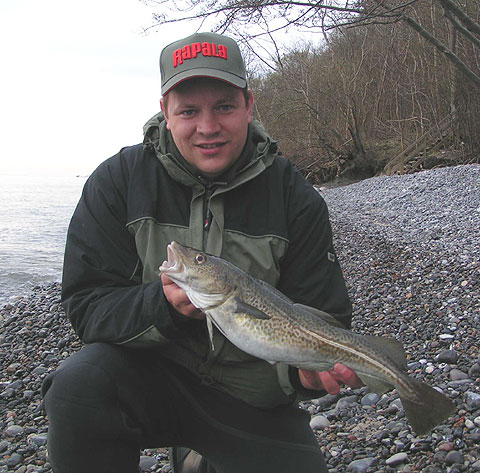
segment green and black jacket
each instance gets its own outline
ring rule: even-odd
[[[173,240],[221,257],[276,287],[294,301],[329,312],[346,326],[350,327],[351,307],[342,273],[333,249],[331,229],[326,204],[318,193],[291,165],[289,161],[276,155],[276,145],[256,121],[252,122],[244,152],[234,168],[211,183],[196,174],[179,154],[166,128],[162,115],[158,114],[146,124],[144,144],[125,148],[99,166],[87,181],[69,227],[64,264],[62,299],[67,314],[76,332],[85,343],[102,342],[152,348],[152,356],[166,357],[194,371],[204,381],[257,407],[271,407],[291,402],[297,395],[291,383],[293,370],[281,365],[272,365],[240,351],[217,331],[214,335],[214,352],[210,347],[205,323],[187,318],[175,312],[163,295],[158,269],[166,257],[166,246]]]

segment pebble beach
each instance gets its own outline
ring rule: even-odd
[[[441,390],[455,402],[456,412],[443,424],[438,426],[428,435],[417,437],[407,423],[402,406],[394,390],[380,396],[365,389],[345,389],[337,396],[329,395],[301,404],[312,415],[311,423],[327,461],[329,472],[388,473],[398,472],[451,473],[480,471],[480,164],[430,170],[402,176],[379,176],[341,187],[318,188],[329,207],[337,255],[342,266],[354,307],[353,331],[396,338],[404,345],[407,355],[408,373]],[[42,409],[40,389],[42,380],[81,345],[68,323],[60,303],[60,284],[55,284],[34,288],[32,293],[0,307],[0,473],[51,473],[46,447],[48,422]],[[165,473],[171,472],[166,449],[142,451],[140,467],[142,471]]]

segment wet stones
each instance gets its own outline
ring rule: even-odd
[[[368,456],[367,451],[374,450],[377,463],[368,467],[367,472],[418,471],[436,473],[476,471],[480,456],[480,431],[477,418],[480,414],[480,248],[478,242],[478,209],[480,205],[480,165],[440,169],[411,175],[372,178],[345,187],[321,190],[330,210],[337,255],[342,266],[354,307],[353,329],[366,334],[389,336],[402,342],[406,350],[409,373],[440,389],[456,402],[457,413],[428,435],[418,438],[412,433],[394,391],[383,394],[378,402],[370,405],[365,392],[343,412],[315,410],[316,415],[327,414],[330,421],[329,431],[317,431],[317,438],[326,452],[331,448],[339,451],[350,448],[337,434],[347,429],[349,416],[362,428],[365,441],[355,442],[352,461]],[[344,472],[346,463],[334,458],[328,458],[328,467]],[[398,466],[386,463],[390,458],[402,458],[406,454],[407,458]],[[347,390],[342,394],[351,396],[352,390]]]
[[[480,202],[480,166],[459,166],[409,175],[372,178],[347,187],[321,191],[329,206],[334,234],[334,243],[354,306],[353,329],[361,333],[397,338],[406,348],[409,375],[419,378],[440,389],[454,400],[458,410],[447,422],[421,438],[415,435],[408,424],[400,401],[394,390],[379,396],[363,388],[356,390],[343,388],[340,396],[327,395],[301,404],[311,415],[312,428],[325,455],[329,473],[361,472],[370,473],[420,472],[425,473],[466,473],[480,471],[480,249],[478,243],[478,225]],[[81,345],[67,321],[60,304],[60,286],[54,285],[36,289],[29,295],[0,308],[0,473],[52,473],[47,456],[47,420],[42,410],[40,390],[42,380]],[[142,451],[141,471],[169,473],[168,456],[165,448]]]

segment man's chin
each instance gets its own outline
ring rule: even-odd
[[[233,163],[226,163],[222,160],[216,163],[214,163],[212,158],[211,162],[207,163],[203,166],[198,169],[201,175],[206,178],[210,179],[215,178],[221,175],[228,170]]]

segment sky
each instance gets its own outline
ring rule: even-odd
[[[195,25],[184,24],[143,34],[143,29],[151,25],[153,9],[137,0],[0,0],[1,71],[0,76],[0,174],[88,175],[103,161],[116,153],[123,147],[141,142],[143,124],[159,110],[160,80],[158,61],[161,49],[168,44],[194,32]]]

